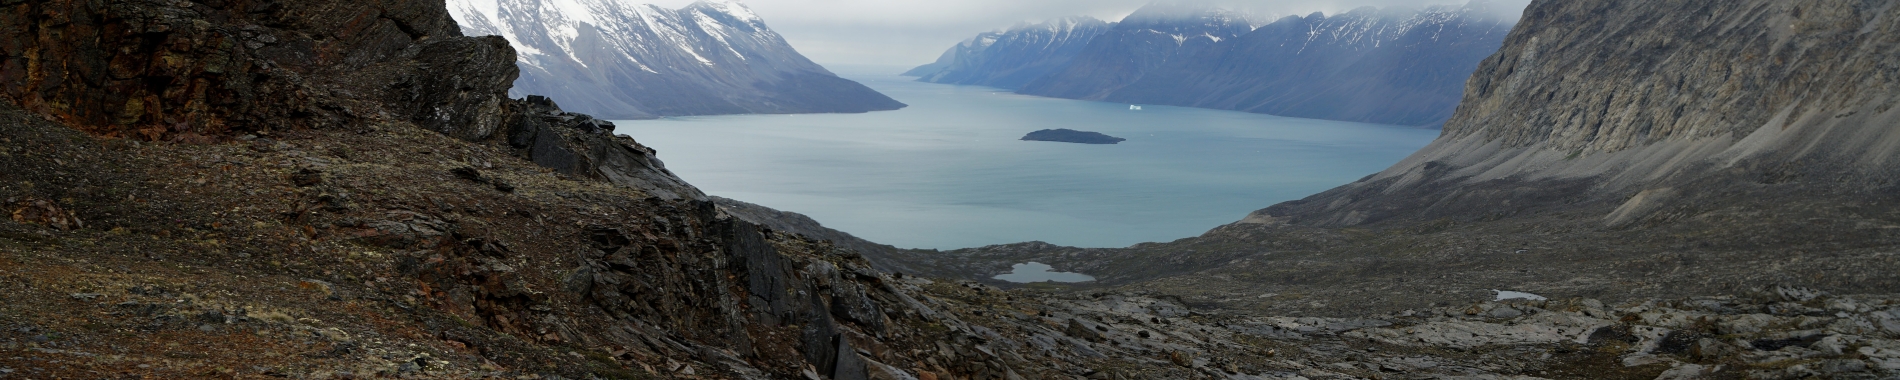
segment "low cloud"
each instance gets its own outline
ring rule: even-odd
[[[741,0],[800,51],[815,61],[825,64],[918,65],[933,61],[947,48],[978,33],[1009,27],[1018,23],[1081,15],[1117,21],[1151,0]],[[1207,0],[1222,2],[1224,6],[1249,8],[1258,11],[1290,15],[1303,15],[1315,12],[1334,14],[1363,6],[1390,7],[1394,6],[1415,7],[1465,4],[1464,0],[1291,0],[1287,1]],[[1530,0],[1492,0],[1494,6],[1518,14]],[[690,0],[647,1],[665,7],[678,7],[694,2]]]

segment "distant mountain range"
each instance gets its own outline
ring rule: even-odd
[[[1116,24],[1089,17],[1075,17],[1055,20],[1033,25],[1023,24],[1004,31],[983,33],[948,50],[937,62],[911,70],[903,75],[920,77],[921,81],[946,84],[977,85],[1011,89],[1018,88],[1062,68],[1074,59],[1096,37],[1110,30]]]
[[[1438,125],[1450,117],[1463,93],[1465,81],[1483,60],[1497,50],[1514,24],[1481,0],[1462,6],[1438,6],[1421,9],[1365,7],[1331,17],[1317,12],[1304,17],[1290,16],[1267,22],[1257,14],[1188,3],[1156,3],[1143,8],[1083,43],[1081,35],[1072,35],[1059,46],[1086,45],[1076,53],[1055,49],[1005,49],[1000,41],[1033,38],[1048,28],[1020,28],[985,35],[952,49],[941,61],[911,71],[927,82],[994,85],[1030,95],[1139,104],[1155,104],[1223,109],[1297,117],[1404,125]],[[1010,67],[989,62],[1063,62],[1036,79],[1014,86],[938,79],[942,77],[982,77],[987,71],[959,72],[954,68]],[[999,41],[979,50],[983,39]],[[952,57],[969,57],[978,62],[964,63]]]
[[[609,0],[448,0],[449,11],[467,35],[497,35],[505,37],[517,51],[521,75],[510,95],[544,94],[558,101],[564,109],[611,119],[638,119],[671,116],[728,114],[849,113],[899,109],[905,105],[856,82],[840,78],[798,53],[745,6],[731,1],[701,1],[676,10]]]

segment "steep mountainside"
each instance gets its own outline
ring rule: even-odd
[[[1540,2],[1524,18],[1540,26],[1515,30],[1499,53],[1484,62],[1469,82],[1464,101],[1439,140],[1391,169],[1339,189],[1255,214],[1310,225],[1359,225],[1393,219],[1475,218],[1588,209],[1607,226],[1667,225],[1727,217],[1767,218],[1781,212],[1803,212],[1809,203],[1869,206],[1891,204],[1899,171],[1889,163],[1900,159],[1900,113],[1893,110],[1900,88],[1893,51],[1900,51],[1900,10],[1886,5],[1845,1],[1742,1],[1724,2],[1661,1],[1655,2]],[[1878,229],[1889,225],[1890,207],[1871,207],[1840,215],[1842,222]]]
[[[1172,105],[1235,110],[1286,116],[1407,125],[1435,125],[1447,119],[1459,101],[1463,83],[1482,59],[1494,53],[1513,24],[1481,0],[1464,6],[1437,6],[1422,10],[1362,8],[1332,16],[1317,13],[1304,17],[1288,17],[1235,36],[1206,37],[1212,46],[1190,45],[1183,39],[1177,55],[1150,65],[1144,70],[1117,70],[1118,75],[1102,76],[1103,68],[1122,64],[1128,51],[1153,51],[1153,43],[1102,40],[1067,69],[1020,91],[1025,94],[1131,103]],[[1155,31],[1149,35],[1175,33]]]
[[[613,124],[562,110],[546,97],[506,98],[517,58],[504,39],[461,37],[441,2],[348,0],[255,1],[49,0],[0,3],[0,169],[0,378],[809,379],[949,379],[1774,378],[1890,378],[1900,374],[1900,295],[1840,295],[1787,284],[1890,293],[1899,286],[1891,203],[1863,193],[1798,193],[1816,189],[1878,190],[1875,161],[1817,161],[1741,189],[1687,188],[1788,204],[1738,203],[1738,209],[1662,220],[1681,226],[1602,229],[1597,205],[1586,201],[1573,212],[1411,222],[1401,215],[1335,229],[1322,210],[1224,227],[1200,238],[1114,250],[1082,250],[1031,243],[958,252],[888,251],[794,215],[704,195],[663,168],[654,149],[612,133]],[[1502,56],[1473,84],[1499,96],[1605,79],[1532,72],[1520,80],[1503,71],[1543,66],[1536,57],[1682,44],[1663,52],[1703,65],[1730,63],[1734,92],[1716,91],[1744,103],[1834,99],[1882,113],[1897,10],[1847,2],[1698,4],[1685,1],[1540,2],[1514,42],[1547,41],[1570,51]],[[1878,159],[1886,120],[1825,111],[1793,122],[1750,152]],[[1015,290],[877,271],[865,254],[891,255],[904,265],[959,274],[1029,258],[1101,275],[1102,284],[1081,288],[1042,284]],[[1568,140],[1541,126],[1484,124],[1472,116],[1446,139],[1481,138],[1505,146],[1545,146]],[[1673,137],[1605,135],[1576,145],[1587,155],[1620,155]],[[1642,79],[1641,70],[1680,71],[1669,58],[1592,74]],[[1669,15],[1700,23],[1588,21],[1603,16]],[[1494,301],[1490,289],[1529,290],[1560,299]],[[1698,25],[1744,34],[1700,36],[1653,31]],[[1660,81],[1600,89],[1621,96],[1668,87]],[[1463,115],[1495,115],[1487,94]],[[1357,207],[1385,195],[1361,193],[1338,203]],[[1433,192],[1381,182],[1402,197]],[[1300,317],[1264,316],[1259,310],[1298,311]]]
[[[1018,92],[1033,95],[1092,100],[1102,99],[1179,57],[1192,56],[1221,42],[1250,32],[1255,26],[1248,14],[1225,10],[1197,2],[1158,2],[1141,8],[1089,42],[1073,60],[1062,69],[1024,85]]]
[[[1289,17],[1172,64],[1143,77],[1103,99],[1116,102],[1162,104],[1236,110],[1285,116],[1406,125],[1435,125],[1447,119],[1460,100],[1464,82],[1481,61],[1496,51],[1512,24],[1480,1],[1463,7],[1435,7],[1419,10],[1362,8],[1330,17],[1316,14],[1301,18]]]
[[[1033,25],[1020,25],[1004,31],[984,33],[951,48],[938,61],[906,72],[906,76],[918,76],[920,81],[945,84],[978,85],[1010,89],[1016,89],[1066,66],[1096,37],[1110,30],[1115,24],[1088,17],[1075,17],[1048,21]]]
[[[571,110],[614,119],[636,119],[669,116],[765,113],[851,113],[898,109],[906,106],[855,82],[840,78],[801,55],[746,7],[733,1],[698,2],[676,10],[619,1],[597,0],[451,0],[449,9],[467,35],[499,35],[507,39],[518,53],[522,76],[511,93],[517,96],[530,94],[547,95]]]
[[[993,348],[925,289],[872,270],[859,254],[735,219],[664,168],[651,148],[612,133],[613,124],[562,110],[546,97],[506,98],[517,71],[515,54],[501,37],[463,38],[441,1],[194,2],[122,0],[0,3],[0,67],[7,73],[0,89],[0,270],[0,377],[291,378],[649,378],[660,376],[735,378],[994,377],[1040,365]]]
[[[1616,302],[1652,297],[1742,293],[1782,285],[1809,286],[1843,292],[1888,292],[1900,286],[1900,207],[1900,170],[1889,164],[1900,157],[1899,77],[1900,7],[1855,1],[1539,1],[1532,4],[1498,53],[1482,62],[1440,140],[1384,172],[1303,200],[1276,205],[1195,238],[1116,249],[1081,249],[1030,243],[957,251],[949,255],[910,257],[912,264],[982,279],[1029,260],[1096,276],[1105,286],[1180,294],[1188,303],[1285,313],[1353,315],[1368,308],[1391,310],[1456,304],[1485,289],[1521,290],[1553,297],[1596,297]]]

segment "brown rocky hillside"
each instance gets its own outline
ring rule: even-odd
[[[462,37],[440,2],[388,0],[0,0],[0,301],[0,379],[397,378],[594,379],[929,379],[1890,378],[1900,373],[1900,311],[1882,197],[1848,192],[1720,213],[1643,213],[1635,224],[1604,224],[1605,202],[1552,213],[1460,214],[1434,219],[1392,210],[1393,217],[1329,225],[1380,198],[1360,184],[1315,199],[1354,194],[1338,208],[1267,215],[1193,239],[1114,250],[1080,250],[1032,243],[959,252],[902,251],[858,240],[788,214],[708,197],[664,168],[655,149],[613,133],[614,124],[563,111],[547,98],[508,99],[514,53],[495,37]],[[1749,2],[1696,8],[1683,1],[1536,2],[1502,58],[1531,41],[1594,41],[1589,33],[1621,30],[1591,22],[1660,6],[1744,33],[1759,22],[1768,37],[1794,16],[1793,47],[1879,46],[1894,10],[1846,2]],[[1028,258],[1102,275],[1099,285],[1002,287],[957,278]],[[1491,288],[1552,295],[1550,300],[1494,300]],[[872,261],[901,259],[913,275],[879,271]],[[1583,54],[1607,44],[1578,42],[1562,51]],[[1761,191],[1717,194],[1796,194],[1763,182]],[[1635,30],[1700,24],[1611,24]],[[1460,120],[1474,121],[1489,108],[1470,106]],[[1717,48],[1681,41],[1683,51]]]

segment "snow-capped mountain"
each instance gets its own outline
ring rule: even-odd
[[[1257,17],[1246,13],[1219,8],[1200,2],[1169,2],[1150,4],[1129,15],[1107,32],[1095,38],[1065,67],[1024,85],[1019,92],[1034,95],[1095,100],[1108,96],[1123,86],[1138,80],[1148,72],[1162,67],[1180,56],[1192,56],[1219,43],[1253,31]]]
[[[566,109],[607,118],[649,118],[667,116],[728,114],[862,112],[897,109],[904,105],[857,83],[837,76],[798,53],[743,4],[730,1],[701,1],[676,10],[613,0],[448,0],[449,11],[467,35],[498,35],[508,39],[517,52],[522,74],[511,95],[549,95]]]
[[[1286,17],[1241,33],[1199,33],[1214,26],[1224,12],[1217,9],[1201,10],[1202,17],[1181,21],[1132,22],[1140,12],[1108,34],[1098,38],[1066,68],[1022,88],[1023,94],[1143,104],[1157,104],[1237,110],[1286,116],[1407,125],[1434,125],[1447,119],[1460,101],[1466,80],[1481,61],[1497,51],[1513,24],[1481,0],[1461,6],[1380,9],[1367,7],[1332,16],[1316,13],[1303,17]],[[1231,29],[1233,22],[1216,24]]]
[[[904,75],[920,77],[919,81],[948,84],[979,85],[1011,89],[1018,88],[1063,67],[1071,61],[1096,37],[1110,30],[1116,24],[1089,17],[1072,17],[1048,21],[1040,24],[1024,24],[1002,31],[983,33],[951,48],[936,62],[909,71]]]

